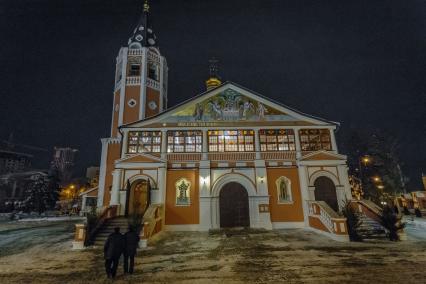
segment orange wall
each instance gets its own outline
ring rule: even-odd
[[[126,86],[125,91],[124,109],[123,120],[123,124],[125,124],[139,120],[140,100],[140,86]],[[134,107],[130,107],[127,102],[132,99],[134,99],[137,103]]]
[[[105,206],[109,205],[110,199],[110,189],[112,185],[112,172],[114,169],[114,161],[120,158],[120,148],[121,148],[119,143],[113,143],[108,145],[107,157],[106,166],[105,185],[104,186],[104,198],[103,205]]]
[[[120,91],[117,91],[114,95],[113,109],[112,126],[111,132],[111,136],[114,137],[117,135],[118,128],[119,112],[119,107],[116,111],[116,105],[120,105]]]
[[[157,91],[147,87],[146,90],[146,98],[145,113],[145,117],[150,117],[155,115],[159,113],[160,102],[159,101],[159,91]],[[148,105],[150,101],[154,101],[157,105],[157,108],[153,110],[150,109]]]
[[[268,190],[270,197],[270,206],[271,222],[300,222],[304,221],[304,219],[298,173],[298,168],[295,167],[291,168],[268,168],[267,171],[268,186]],[[284,176],[291,180],[291,184],[292,196],[293,203],[287,204],[278,204],[278,196],[276,184],[276,180],[282,176]]]
[[[192,170],[167,170],[167,186],[166,199],[165,222],[166,225],[193,224],[199,224],[199,191],[198,186],[199,174],[197,168]],[[190,192],[190,206],[176,206],[176,192],[175,183],[181,178],[185,178],[191,183]]]
[[[327,232],[330,232],[320,220],[316,218],[310,216],[309,218],[309,222],[310,226],[316,229]]]

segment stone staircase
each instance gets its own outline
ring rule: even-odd
[[[360,216],[361,224],[359,228],[358,227],[358,232],[362,237],[364,241],[388,240],[385,229],[381,226],[381,224],[371,218],[367,217],[366,215],[361,213]]]
[[[103,247],[105,243],[106,240],[111,233],[113,233],[115,227],[120,227],[120,232],[123,233],[127,232],[128,226],[128,221],[126,217],[117,217],[107,220],[104,224],[99,230],[96,235],[95,241],[94,241],[93,245],[99,247]]]

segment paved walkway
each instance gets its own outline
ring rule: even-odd
[[[115,283],[278,283],[282,282],[293,283],[368,283],[421,283],[426,277],[426,241],[419,241],[367,243],[339,243],[328,239],[309,231],[301,230],[261,231],[234,231],[210,233],[165,233],[154,246],[140,252],[136,260],[136,274],[129,276],[124,276],[120,265]],[[21,253],[0,257],[0,283],[31,283],[37,280],[38,283],[110,283],[104,276],[102,251],[99,247],[77,252],[70,250],[71,240],[61,243],[52,243],[48,245],[39,245]]]

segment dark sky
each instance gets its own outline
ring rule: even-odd
[[[364,129],[368,132],[379,130],[390,132],[400,140],[403,146],[400,154],[404,164],[403,170],[410,176],[413,186],[420,186],[421,171],[426,172],[426,129],[425,125],[426,89],[426,0],[386,1],[340,1],[297,0],[287,1],[204,1],[196,0],[179,1],[153,0],[151,4],[153,26],[159,40],[162,54],[166,56],[169,66],[169,106],[202,92],[208,69],[208,58],[214,56],[220,59],[220,74],[226,80],[232,81],[305,112],[343,123],[338,135],[344,135],[356,129]],[[18,142],[50,148],[55,145],[80,148],[78,164],[80,169],[99,162],[101,144],[99,138],[108,136],[111,118],[115,59],[120,47],[126,43],[140,16],[143,0],[0,0],[0,122],[0,138],[5,138],[13,131]]]

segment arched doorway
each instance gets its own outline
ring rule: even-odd
[[[145,180],[138,180],[129,185],[128,184],[127,194],[126,211],[126,215],[131,214],[144,214],[148,207],[150,202],[150,185],[149,181]]]
[[[314,193],[315,195],[315,200],[320,201],[325,201],[331,208],[337,212],[338,210],[338,203],[337,199],[336,188],[333,182],[330,178],[323,176],[321,176],[316,179],[314,183],[315,189]]]
[[[219,194],[220,216],[220,227],[224,228],[231,227],[249,227],[250,225],[249,207],[248,196],[247,190],[240,184],[236,182],[229,182],[222,187]]]

